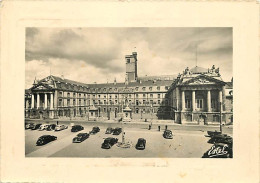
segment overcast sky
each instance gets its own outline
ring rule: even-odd
[[[214,65],[220,68],[220,73],[224,81],[230,81],[232,77],[232,57],[233,51],[232,28],[26,28],[26,88],[31,88],[34,78],[41,79],[51,74],[57,76],[64,75],[65,78],[86,83],[91,83],[95,82],[100,83],[112,82],[116,78],[118,82],[124,82],[125,74],[125,60],[124,56],[136,51],[138,59],[138,76],[151,75],[172,75],[180,73],[188,66],[190,68],[196,66],[196,46],[197,48],[197,65],[206,68],[210,68]]]

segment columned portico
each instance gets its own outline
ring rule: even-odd
[[[50,96],[50,110],[53,110],[53,93],[51,93]]]
[[[47,93],[44,93],[44,108],[47,109],[47,102],[48,104],[47,97]]]
[[[196,107],[195,102],[195,90],[193,90],[192,93],[192,111],[195,111]]]
[[[209,89],[207,92],[207,111],[210,112],[211,112],[211,92]]]
[[[34,94],[32,94],[31,97],[31,107],[33,110],[34,106]]]
[[[40,104],[40,96],[38,92],[37,95],[37,102],[36,100],[37,106],[37,110],[39,108]]]
[[[186,110],[185,109],[185,92],[186,91],[182,90],[182,111]]]

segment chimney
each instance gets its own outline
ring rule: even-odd
[[[117,81],[116,82],[116,77],[114,80],[114,85],[116,85]]]

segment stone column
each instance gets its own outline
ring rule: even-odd
[[[182,91],[182,111],[184,111],[185,107],[185,91]]]
[[[209,89],[207,92],[207,108],[208,110],[206,111],[211,112],[211,92]]]
[[[31,107],[33,110],[34,106],[34,94],[32,94],[31,99]]]
[[[37,104],[37,110],[39,108],[40,104],[40,96],[38,92],[37,95],[37,102],[36,100]]]
[[[176,88],[176,106],[178,112],[179,110],[179,88]]]
[[[53,107],[53,93],[51,93],[50,96],[50,108],[52,111]]]
[[[45,93],[44,96],[45,96],[44,99],[44,108],[47,109],[47,102],[48,104],[47,97],[47,93]]]
[[[195,100],[195,90],[193,90],[192,93],[192,111],[195,111],[196,107]]]
[[[221,102],[221,106],[219,106],[219,110],[223,111],[222,110],[223,103],[222,96],[222,91],[220,89],[219,94],[219,102]]]

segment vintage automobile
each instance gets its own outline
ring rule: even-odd
[[[139,138],[135,147],[136,147],[137,150],[144,150],[146,145],[146,140],[143,138]]]
[[[39,137],[36,143],[37,146],[43,145],[48,143],[57,139],[57,137],[56,136],[48,135],[44,135],[40,137]]]
[[[171,130],[165,130],[163,134],[163,137],[167,139],[173,139],[173,135]]]
[[[208,151],[203,154],[202,158],[233,158],[233,149],[232,144],[217,143],[213,145]]]
[[[80,143],[88,138],[89,138],[90,135],[87,133],[80,133],[75,137],[73,139],[73,143]]]
[[[221,134],[221,132],[219,131],[214,130],[216,131],[207,131],[208,136],[212,137],[212,136]]]
[[[122,128],[118,128],[118,127],[113,130],[113,135],[118,135],[122,132]]]
[[[109,134],[113,133],[113,128],[109,127],[106,129],[106,130],[105,134]]]
[[[55,131],[60,131],[68,128],[68,126],[64,125],[58,125],[55,127]]]
[[[105,149],[109,149],[115,144],[119,141],[118,140],[117,138],[109,137],[105,139],[101,146],[101,148]]]
[[[39,129],[42,124],[36,124],[36,126],[35,124],[33,128],[31,128],[31,130],[35,130]]]
[[[26,123],[25,125],[25,129],[32,129],[34,126],[34,124],[32,123]]]
[[[41,131],[46,130],[47,129],[49,125],[47,124],[42,124],[38,130]]]
[[[80,125],[74,125],[73,127],[72,125],[71,132],[76,132],[80,131],[84,129],[84,127]]]
[[[50,124],[47,128],[46,130],[49,131],[55,130],[56,126],[56,124]]]
[[[100,128],[98,127],[94,127],[93,126],[92,131],[88,132],[91,134],[95,134],[99,132],[100,130]]]
[[[208,140],[208,143],[213,143],[211,144],[215,143],[219,143],[232,144],[233,142],[233,138],[230,136],[226,134],[217,134],[219,135],[215,135],[211,137],[212,138]]]

